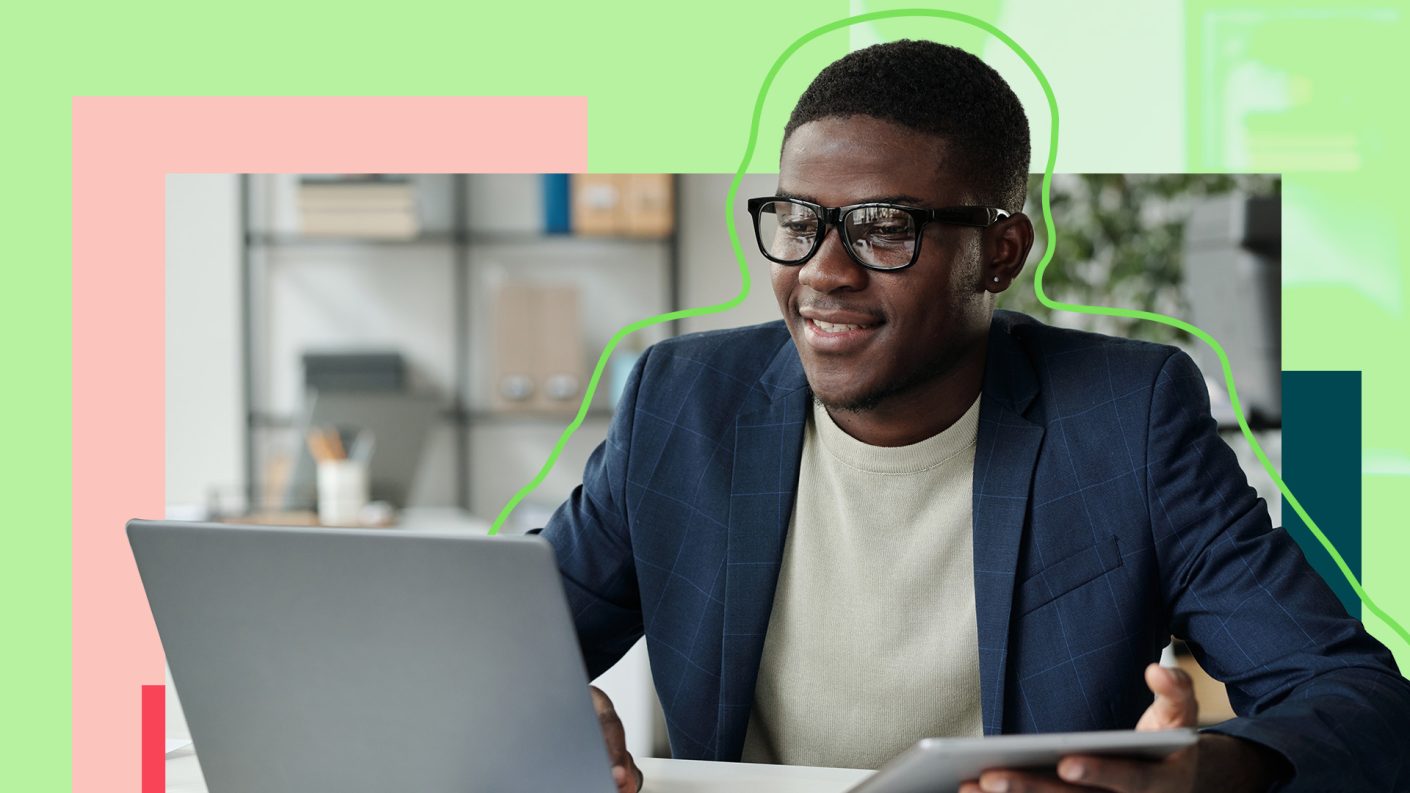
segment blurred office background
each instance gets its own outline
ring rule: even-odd
[[[1275,466],[1281,469],[1281,178],[1271,174],[1060,174],[1054,176],[1049,198],[1058,242],[1042,282],[1046,296],[1061,303],[1150,311],[1190,322],[1221,342],[1229,359],[1243,411],[1255,436]],[[1001,298],[999,306],[1031,314],[1050,324],[1176,345],[1190,353],[1206,375],[1213,414],[1223,435],[1240,458],[1251,484],[1267,502],[1275,525],[1281,524],[1281,495],[1243,438],[1229,399],[1219,358],[1210,347],[1170,326],[1141,319],[1049,310],[1036,296],[1032,281],[1049,242],[1041,211],[1041,176],[1031,178],[1027,211],[1034,219],[1038,236],[1023,275]]]
[[[344,456],[366,455],[371,499],[387,505],[361,514],[372,522],[448,531],[483,532],[512,495],[533,478],[574,414],[605,342],[623,325],[656,313],[723,302],[739,290],[739,274],[724,222],[728,175],[447,175],[318,177],[214,174],[167,177],[166,498],[170,517],[316,522],[316,466],[307,440],[312,429],[335,428]],[[1051,188],[1058,243],[1043,283],[1049,296],[1067,302],[1139,308],[1190,319],[1226,343],[1246,411],[1274,465],[1280,465],[1279,181],[1262,175],[1059,175]],[[515,512],[505,531],[537,527],[578,485],[585,460],[606,432],[623,374],[645,346],[666,336],[776,319],[767,266],[754,245],[743,198],[774,193],[775,176],[745,176],[733,211],[754,285],[744,304],[728,313],[689,318],[634,333],[608,361],[586,418],[541,486]],[[1216,359],[1189,339],[1155,324],[1048,311],[1034,298],[1030,281],[1046,244],[1036,179],[1028,207],[1041,234],[1023,279],[1001,297],[1000,306],[1033,313],[1052,323],[1173,343],[1189,349],[1206,373],[1216,416],[1277,523],[1281,499],[1238,434]],[[634,753],[667,753],[641,645],[604,682],[623,714]]]

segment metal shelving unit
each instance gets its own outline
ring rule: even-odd
[[[451,175],[452,228],[428,231],[407,239],[311,236],[255,228],[255,180],[262,176],[245,174],[240,177],[240,223],[243,234],[240,262],[243,402],[247,495],[249,505],[260,505],[260,459],[256,436],[261,430],[294,428],[294,416],[272,413],[258,404],[257,373],[261,370],[256,341],[262,311],[257,288],[270,250],[291,248],[334,249],[341,247],[362,249],[447,248],[452,258],[452,325],[447,330],[452,339],[452,384],[445,417],[455,428],[455,501],[462,510],[471,508],[471,427],[491,423],[563,423],[569,415],[564,413],[502,412],[472,409],[469,396],[471,340],[469,327],[472,273],[477,261],[471,250],[478,244],[547,246],[560,256],[568,249],[588,250],[612,245],[661,246],[669,312],[681,308],[680,223],[681,176],[672,176],[673,220],[671,233],[665,237],[587,236],[528,231],[488,231],[471,229],[469,189],[473,174]],[[589,418],[610,418],[611,410],[592,407]],[[679,333],[679,319],[667,325],[668,336]]]

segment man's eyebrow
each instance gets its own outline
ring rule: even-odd
[[[802,194],[793,193],[780,188],[776,190],[775,195],[778,197],[806,201],[813,203],[818,203],[813,197]]]
[[[849,202],[853,204],[874,203],[884,203],[905,204],[915,206],[922,206],[927,202],[919,197],[907,194],[896,194],[892,195],[872,196]],[[776,197],[819,203],[814,197],[780,189],[776,191]]]

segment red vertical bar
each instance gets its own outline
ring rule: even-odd
[[[165,793],[165,685],[142,685],[141,702],[141,793]]]

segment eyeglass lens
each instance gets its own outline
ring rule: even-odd
[[[895,208],[863,206],[852,210],[844,216],[842,233],[853,254],[860,261],[880,268],[892,268],[906,266],[913,257],[917,238],[914,220],[909,213]],[[759,239],[769,256],[785,263],[797,262],[807,257],[821,228],[821,219],[813,207],[786,201],[765,203],[759,211]]]

